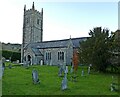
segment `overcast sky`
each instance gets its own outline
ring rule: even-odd
[[[107,28],[111,31],[116,31],[118,28],[118,2],[40,2],[40,0],[3,0],[1,1],[0,2],[0,41],[2,42],[9,43],[7,42],[14,43],[22,43],[22,38],[23,18],[23,11],[25,3],[26,5],[26,9],[30,9],[32,6],[33,1],[34,1],[35,7],[36,10],[41,11],[41,8],[43,8],[43,39],[44,41],[53,40],[58,40],[63,39],[70,38],[70,34],[72,38],[79,37],[84,37],[88,36],[88,33],[90,29],[91,31],[94,27],[98,27]]]

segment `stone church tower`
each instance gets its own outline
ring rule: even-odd
[[[40,12],[36,10],[35,9],[34,3],[33,1],[32,9],[30,9],[26,10],[26,6],[25,4],[24,9],[23,24],[23,37],[22,41],[21,54],[21,62],[23,62],[24,50],[24,49],[29,43],[42,42],[43,38],[43,7],[41,11],[42,12]]]

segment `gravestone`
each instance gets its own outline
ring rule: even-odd
[[[68,73],[68,66],[66,66],[65,71],[65,73]]]
[[[5,68],[5,63],[3,63],[2,66],[3,67]]]
[[[34,69],[32,72],[32,75],[33,83],[36,84],[40,83],[38,76],[38,74],[37,70]]]
[[[119,90],[118,87],[118,83],[117,83],[114,81],[114,77],[112,75],[112,82],[110,86],[111,93],[113,91],[118,91]]]
[[[12,65],[10,64],[8,66],[10,70],[12,67]]]
[[[2,75],[3,77],[5,67],[2,67]]]
[[[58,75],[61,76],[62,76],[63,69],[61,65],[59,68],[59,70]]]
[[[91,67],[92,67],[92,64],[88,65]]]
[[[90,65],[88,68],[88,76],[90,73]]]
[[[112,83],[110,89],[112,91],[114,91],[114,88]]]
[[[43,60],[41,60],[40,63],[41,67],[43,64]]]
[[[19,60],[17,60],[17,63],[19,63]]]
[[[59,69],[58,76],[62,76],[62,72],[66,72],[65,71],[63,67],[63,65],[59,65]]]
[[[62,90],[63,90],[67,89],[67,74],[65,74],[63,79],[62,82],[61,86]]]
[[[82,76],[84,76],[84,70],[82,70],[81,75]]]
[[[29,66],[29,61],[28,61],[24,63],[24,67],[27,69],[28,69],[30,65]]]
[[[70,73],[73,73],[73,64],[70,71]]]

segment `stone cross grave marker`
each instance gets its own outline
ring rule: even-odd
[[[38,76],[38,74],[37,70],[34,69],[32,72],[32,75],[33,83],[36,84],[40,83]]]
[[[62,79],[61,89],[63,90],[67,89],[67,74],[65,74],[63,80]]]

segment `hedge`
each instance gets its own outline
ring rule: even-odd
[[[21,57],[21,53],[20,52],[16,52],[4,50],[2,50],[2,57],[4,57],[6,59],[10,59],[11,57],[11,61],[14,61],[19,60],[20,62]]]

